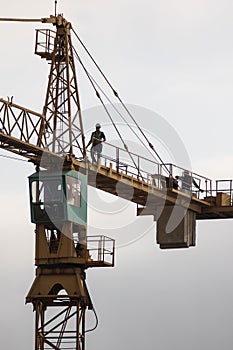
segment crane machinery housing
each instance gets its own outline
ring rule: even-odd
[[[46,60],[50,66],[50,70],[44,106],[42,114],[16,104],[9,100],[0,99],[0,148],[26,158],[35,165],[36,170],[29,178],[31,220],[35,225],[35,254],[36,276],[26,298],[26,303],[32,303],[35,314],[35,350],[54,349],[62,349],[85,350],[86,325],[85,316],[88,309],[95,312],[88,290],[85,278],[87,269],[95,267],[114,267],[115,241],[107,236],[87,236],[87,189],[89,185],[117,196],[116,186],[119,181],[123,187],[120,196],[135,203],[138,215],[153,215],[157,223],[157,242],[162,249],[177,248],[187,248],[196,244],[196,220],[233,218],[232,180],[220,180],[216,182],[173,164],[164,164],[157,153],[160,162],[155,162],[130,151],[122,139],[123,148],[108,144],[112,151],[110,155],[102,155],[98,165],[89,163],[85,142],[85,138],[75,64],[75,55],[79,58],[78,54],[72,44],[71,35],[72,31],[76,34],[70,23],[61,14],[40,19],[19,19],[9,18],[0,20],[32,22],[38,22],[54,25],[55,31],[47,28],[36,30],[35,54]],[[95,90],[97,96],[102,103],[101,97],[90,75],[85,71]],[[151,151],[156,153],[155,148],[141,129]],[[122,105],[140,130],[140,127],[128,109]],[[113,89],[114,96],[122,103],[118,93]]]

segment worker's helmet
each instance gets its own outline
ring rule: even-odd
[[[96,125],[96,128],[101,128],[101,126],[98,122]]]

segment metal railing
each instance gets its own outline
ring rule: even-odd
[[[233,196],[232,192],[233,180],[217,180],[214,187],[212,180],[206,177],[186,169],[170,163],[162,164],[132,152],[128,152],[124,149],[106,142],[104,142],[103,151],[100,157],[99,164],[108,167],[112,167],[117,173],[121,173],[135,178],[161,190],[173,189],[191,193],[191,195],[201,199],[208,199],[212,197],[217,197],[218,193],[223,193],[230,196],[230,205],[233,205]],[[222,187],[223,182],[225,187],[223,189]],[[90,157],[89,150],[88,152],[88,157]]]
[[[46,55],[51,55],[54,50],[54,40],[56,36],[56,32],[52,30],[48,29],[36,29],[36,37],[35,50],[35,54],[46,57]]]
[[[132,152],[128,152],[124,149],[120,147],[111,144],[107,142],[103,142],[103,151],[100,158],[100,164],[110,168],[110,162],[112,165],[112,169],[119,173],[123,173],[127,175],[132,176],[140,180],[145,182],[150,183],[151,174],[156,173],[161,174],[162,165],[154,161],[142,156]],[[88,151],[89,157],[91,159],[90,155],[90,151]]]
[[[114,267],[115,240],[103,235],[94,235],[92,236],[88,236],[85,238],[85,242],[82,242],[82,244],[85,244],[90,256],[90,258],[93,262],[106,263]],[[78,235],[75,235],[74,239],[75,247],[79,242]]]
[[[233,180],[216,180],[216,203],[217,205],[228,206],[230,205],[233,206]]]
[[[115,240],[105,236],[101,235],[99,236],[87,236],[87,248],[91,257],[92,260],[94,261],[107,263],[113,266],[114,264],[115,241]]]
[[[201,175],[173,164],[166,164],[170,171],[170,176],[171,176],[173,180],[171,185],[169,186],[174,188],[174,183],[173,181],[175,181],[177,189],[181,191],[187,192],[189,191],[194,196],[198,198],[202,199],[207,196],[212,195],[213,190],[212,181],[212,180],[206,177]]]

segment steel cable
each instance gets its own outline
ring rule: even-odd
[[[170,171],[159,155],[157,151],[155,149],[153,145],[143,131],[135,119],[132,114],[121,99],[118,93],[113,87],[112,85],[95,60],[83,42],[73,28],[73,27],[71,28],[75,35],[78,40],[92,61],[102,76],[113,92],[114,95],[119,101],[125,110],[137,127],[141,133],[148,143],[149,146],[156,155],[165,169],[168,173],[170,175],[171,175]]]
[[[126,151],[129,155],[135,167],[138,171],[138,175],[140,175],[143,181],[143,176],[142,176],[138,167],[128,148],[128,147],[124,141],[124,140],[116,125],[104,102],[94,83],[90,74],[87,70],[82,61],[75,48],[73,46],[73,49],[77,58],[88,78],[92,86],[95,91],[97,98],[99,98],[104,109],[117,133],[122,142],[123,145]]]

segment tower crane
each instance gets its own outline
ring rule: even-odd
[[[103,236],[87,236],[87,185],[92,186],[117,196],[116,185],[119,181],[123,187],[120,196],[137,204],[137,215],[153,215],[157,223],[157,241],[161,249],[176,248],[187,248],[195,245],[196,220],[233,218],[232,180],[227,180],[226,188],[222,189],[222,180],[217,180],[214,186],[212,180],[172,164],[157,163],[130,152],[123,141],[123,148],[113,146],[114,156],[102,156],[98,165],[90,164],[85,144],[85,138],[75,66],[74,51],[71,39],[72,25],[61,14],[40,19],[0,19],[0,21],[39,22],[53,25],[55,30],[47,29],[36,29],[35,53],[50,63],[50,71],[44,107],[41,114],[16,104],[10,99],[0,99],[0,148],[26,158],[35,165],[36,171],[29,178],[31,220],[35,225],[35,254],[36,276],[26,298],[26,303],[32,303],[35,314],[35,350],[54,349],[68,349],[85,350],[85,337],[87,332],[85,318],[87,309],[95,311],[85,280],[86,270],[93,267],[114,267],[115,243],[111,238]],[[128,161],[124,161],[120,155],[124,153],[129,154]],[[151,150],[155,152],[154,147],[144,134]],[[122,102],[114,89],[113,94]],[[125,108],[127,113],[133,118],[129,111]],[[147,164],[146,170],[141,164]]]

